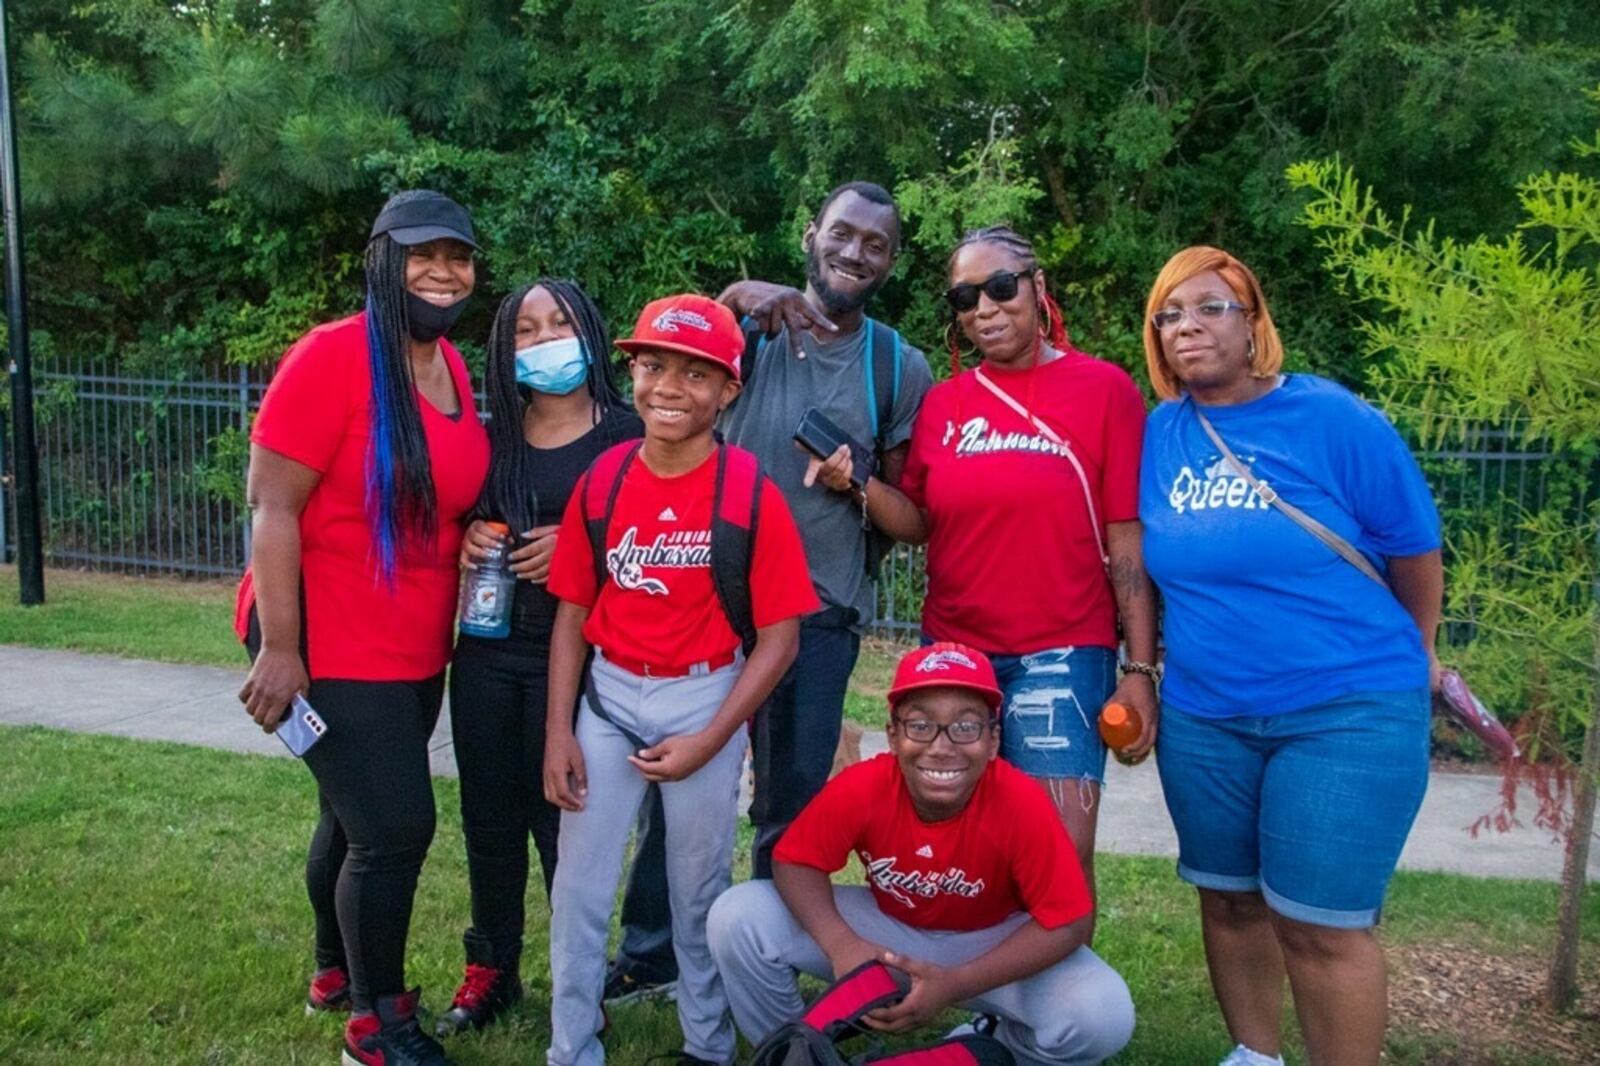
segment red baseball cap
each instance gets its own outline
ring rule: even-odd
[[[933,687],[952,687],[965,688],[982,694],[992,710],[998,709],[1002,696],[992,664],[984,654],[963,644],[952,642],[940,642],[911,651],[900,660],[887,698],[892,707],[910,691]]]
[[[715,363],[739,378],[745,339],[737,319],[730,309],[711,298],[695,294],[682,294],[654,300],[641,311],[632,336],[615,341],[617,347],[632,355],[648,349],[666,349]]]

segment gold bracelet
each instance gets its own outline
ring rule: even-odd
[[[1120,673],[1125,676],[1129,674],[1141,674],[1151,679],[1153,683],[1159,684],[1163,671],[1159,665],[1137,660],[1126,660],[1119,664]]]

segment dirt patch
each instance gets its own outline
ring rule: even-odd
[[[1389,949],[1392,970],[1389,997],[1391,1027],[1446,1037],[1459,1042],[1458,1053],[1448,1061],[1459,1066],[1511,1060],[1517,1057],[1539,1055],[1570,1063],[1600,1063],[1600,967],[1592,961],[1584,967],[1578,1000],[1572,1012],[1556,1016],[1543,1007],[1541,998],[1547,962],[1537,956],[1499,956],[1446,942]]]

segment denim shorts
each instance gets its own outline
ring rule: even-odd
[[[1377,924],[1388,884],[1426,789],[1429,769],[1430,703],[1426,690],[1351,694],[1309,708],[1275,715],[1207,718],[1164,707],[1157,743],[1157,763],[1167,806],[1179,839],[1178,876],[1202,889],[1260,893],[1273,910],[1293,920],[1333,928],[1366,928]]]
[[[1097,726],[1100,710],[1117,685],[1116,651],[1102,647],[1069,647],[1016,655],[991,655],[1003,698],[1000,755],[1032,777],[1103,781],[1107,752]]]

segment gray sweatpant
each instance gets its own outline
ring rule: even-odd
[[[562,812],[551,916],[552,1041],[546,1056],[550,1066],[600,1066],[606,1057],[599,1039],[608,932],[628,839],[646,790],[646,779],[626,759],[635,749],[619,730],[585,706],[579,712],[576,733],[585,761],[588,789],[582,812]],[[667,869],[674,949],[678,964],[677,1007],[686,1053],[717,1063],[732,1063],[736,1042],[726,994],[707,945],[705,921],[712,902],[730,885],[739,781],[746,744],[746,732],[740,729],[716,756],[687,779],[661,785],[666,831]],[[669,736],[699,731],[710,722],[742,670],[743,660],[713,672],[672,679],[642,678],[608,663],[597,652],[591,682],[607,714],[652,745]]]
[[[1080,947],[1064,960],[1031,977],[990,990],[962,1005],[1001,1018],[994,1036],[1011,1050],[1020,1066],[1060,1066],[1101,1062],[1124,1048],[1134,1029],[1134,1009],[1125,981],[1087,947]],[[731,888],[713,906],[707,925],[711,949],[723,977],[736,1021],[747,1039],[756,1044],[782,1024],[800,1016],[804,1005],[797,986],[797,971],[831,981],[834,975],[827,957],[793,917],[772,883],[751,881]],[[833,895],[840,914],[858,935],[904,956],[941,965],[957,965],[990,951],[1028,919],[1020,912],[989,928],[966,932],[931,931],[912,927],[882,913],[866,887],[835,886]]]

